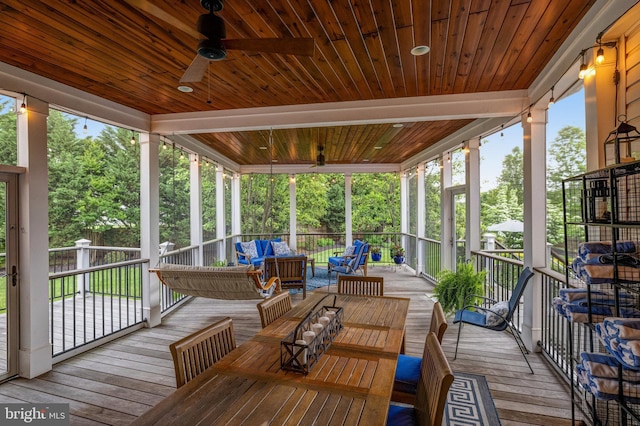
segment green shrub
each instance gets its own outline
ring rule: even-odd
[[[333,239],[329,238],[318,238],[317,243],[318,246],[320,247],[333,246],[334,244],[334,243]]]

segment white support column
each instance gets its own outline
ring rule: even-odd
[[[480,142],[480,138],[474,138],[466,142],[465,151],[465,164],[466,170],[465,175],[466,183],[465,187],[466,213],[466,240],[465,259],[471,259],[471,252],[481,250],[481,241],[480,194],[481,190],[480,185],[480,151],[479,153]]]
[[[290,227],[289,246],[291,250],[297,250],[297,219],[296,188],[296,178],[295,174],[291,174],[289,178],[289,182],[290,220],[289,229]]]
[[[409,230],[409,212],[408,208],[409,202],[409,178],[403,170],[400,175],[400,193],[401,197],[400,201],[401,205],[400,214],[400,232],[403,234],[408,234]]]
[[[161,311],[160,298],[161,284],[156,275],[148,272],[149,266],[154,267],[159,264],[160,237],[159,232],[159,206],[160,202],[159,189],[159,155],[160,139],[159,135],[144,133],[140,133],[140,176],[141,180],[140,187],[141,257],[149,259],[149,264],[143,266],[142,283],[142,296],[143,312],[149,328],[161,324]]]
[[[352,214],[352,177],[351,173],[345,173],[345,227],[346,239],[345,244],[348,246],[353,244]]]
[[[218,244],[217,251],[221,254],[220,259],[223,254],[227,264],[230,260],[226,258],[226,247],[225,243],[226,231],[225,213],[224,190],[224,170],[222,166],[216,166],[216,239],[220,240]]]
[[[190,245],[198,247],[197,258],[194,259],[195,265],[203,266],[203,246],[202,217],[202,176],[200,164],[200,156],[193,153],[189,155],[190,167]]]
[[[420,275],[424,271],[425,267],[424,263],[425,257],[425,244],[424,239],[426,235],[425,214],[426,207],[425,180],[425,164],[419,164],[417,167],[417,172],[416,176],[417,182],[417,203],[416,210],[417,214],[416,245],[415,251],[416,255],[416,275]]]
[[[26,167],[27,172],[19,176],[19,200],[20,216],[19,249],[20,323],[19,373],[21,377],[32,378],[52,369],[52,350],[49,338],[48,265],[48,174],[47,151],[47,128],[48,104],[34,98],[28,98],[28,113],[18,113],[17,121],[18,149],[18,166]]]
[[[607,49],[606,62],[596,66],[595,71],[586,75],[583,82],[585,99],[585,125],[587,162],[586,166],[588,171],[599,169],[605,166],[604,142],[612,130],[617,127],[619,123],[615,114],[615,110],[612,106],[616,104],[616,87],[613,81],[616,60],[614,50]],[[623,99],[624,91],[623,89],[619,98]]]
[[[231,212],[232,216],[231,220],[232,228],[232,234],[237,235],[241,233],[241,178],[240,174],[236,174],[232,181],[231,192],[231,199],[232,205]]]
[[[442,160],[441,177],[441,269],[454,270],[454,263],[455,259],[453,255],[453,247],[455,244],[452,226],[453,220],[452,192],[448,189],[452,186],[452,163],[448,159],[451,153],[447,153]]]
[[[522,123],[524,136],[523,153],[524,165],[523,169],[524,177],[524,265],[533,268],[546,266],[546,133],[547,113],[546,109],[540,108],[531,108],[532,122],[527,124],[526,113],[522,117]],[[537,350],[536,342],[541,339],[541,311],[540,306],[542,295],[542,277],[536,273],[527,287],[523,296],[524,304],[524,315],[522,327],[522,336],[528,350]]]

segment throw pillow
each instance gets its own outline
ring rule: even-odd
[[[291,250],[286,242],[278,242],[272,241],[271,244],[272,245],[275,256],[287,256],[289,255]]]
[[[343,253],[343,256],[350,256],[354,254],[355,252],[355,245],[351,245],[346,247]]]
[[[250,258],[254,258],[258,257],[258,254],[256,245],[254,240],[252,240],[248,242],[242,242],[241,244],[243,253]]]
[[[486,326],[493,327],[501,325],[504,321],[499,315],[503,317],[506,315],[509,309],[509,304],[507,301],[504,301],[493,304],[485,314]]]

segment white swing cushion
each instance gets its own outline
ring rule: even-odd
[[[230,300],[256,299],[263,298],[273,290],[269,289],[265,292],[257,288],[254,278],[249,276],[249,272],[255,270],[252,265],[232,267],[214,267],[161,264],[157,271],[162,282],[176,292],[191,296]]]
[[[280,242],[272,241],[271,244],[273,248],[274,254],[276,256],[287,256],[289,255],[291,251],[287,243],[285,242]]]

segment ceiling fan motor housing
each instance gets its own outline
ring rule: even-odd
[[[199,42],[197,51],[199,55],[209,60],[213,61],[222,60],[227,56],[227,52],[220,40],[204,39]]]
[[[197,24],[197,30],[208,39],[199,40],[198,49],[198,54],[203,57],[209,60],[221,60],[225,58],[227,53],[221,40],[227,37],[223,19],[211,13],[200,15]]]

